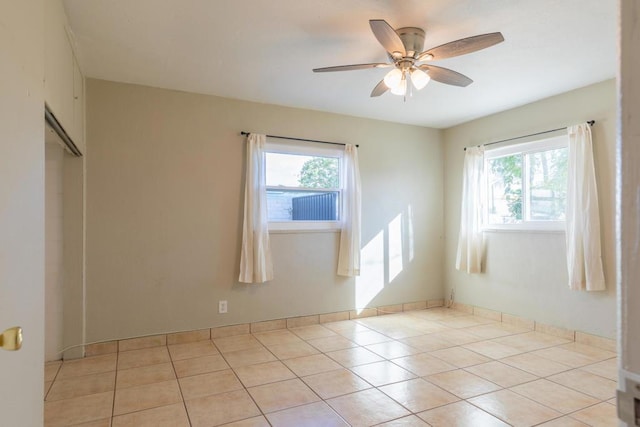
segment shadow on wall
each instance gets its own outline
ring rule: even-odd
[[[388,285],[392,283],[404,269],[414,258],[413,214],[411,205],[408,205],[405,211],[401,212],[361,248],[361,269],[360,276],[356,277],[355,292],[355,304],[357,313],[361,313],[376,296]]]

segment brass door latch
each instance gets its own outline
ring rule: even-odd
[[[14,351],[19,350],[22,346],[22,328],[17,326],[5,330],[0,336],[0,348],[10,351]]]

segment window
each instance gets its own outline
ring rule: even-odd
[[[277,142],[267,139],[265,162],[267,193],[267,211],[270,230],[338,229],[341,199],[341,170],[343,150],[332,146],[323,147],[318,144],[296,144],[292,142]]]
[[[552,138],[485,151],[485,171],[487,179],[485,211],[485,229],[560,229],[564,228],[567,187],[568,151],[566,135]]]

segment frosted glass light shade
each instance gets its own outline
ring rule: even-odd
[[[423,89],[430,81],[430,76],[422,70],[416,68],[416,69],[412,71],[411,76],[411,80],[416,89],[419,90]]]
[[[391,89],[391,93],[395,95],[405,95],[407,87],[407,80],[405,79],[401,79],[399,83],[396,87],[392,88]]]
[[[400,84],[403,79],[402,78],[402,72],[399,68],[395,68],[385,75],[384,80],[385,85],[389,88],[392,89],[396,88]]]

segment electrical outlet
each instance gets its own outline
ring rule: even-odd
[[[228,304],[227,300],[220,300],[218,310],[220,314],[228,313],[227,312],[228,308]]]

